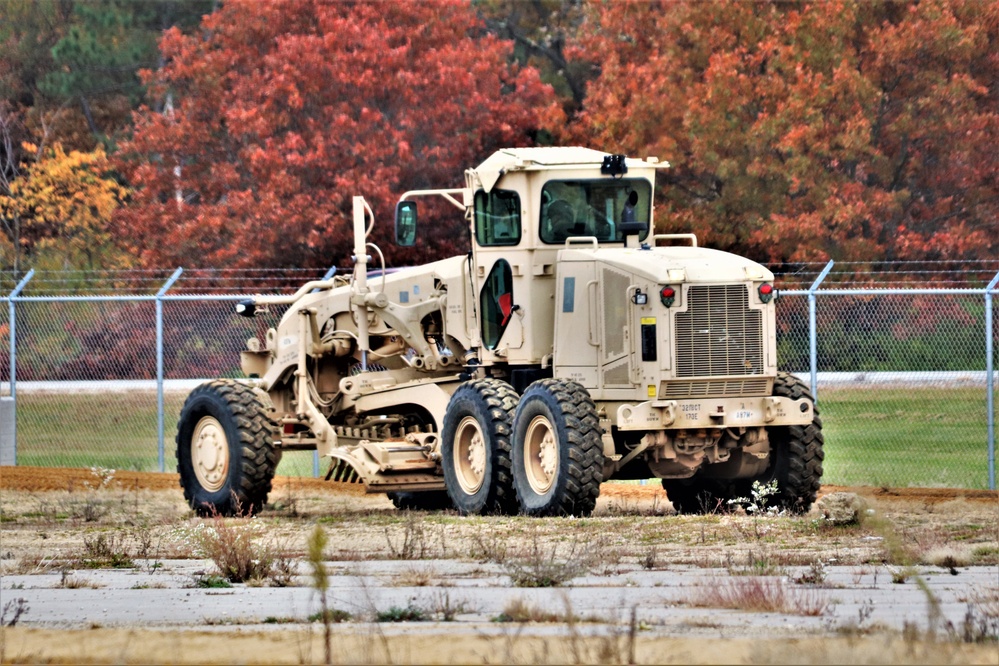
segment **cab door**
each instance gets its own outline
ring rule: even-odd
[[[506,259],[500,258],[493,265],[485,277],[479,296],[481,336],[483,346],[490,350],[496,350],[511,320],[514,310],[513,275],[511,266]]]

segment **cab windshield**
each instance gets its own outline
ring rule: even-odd
[[[624,242],[624,236],[619,228],[622,223],[644,223],[647,229],[639,235],[643,239],[648,234],[651,206],[651,187],[649,181],[642,179],[600,179],[598,180],[550,181],[542,188],[542,199],[540,237],[545,244],[561,244],[570,236],[592,236],[603,242]]]

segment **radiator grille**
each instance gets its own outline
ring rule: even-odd
[[[710,398],[719,397],[733,397],[755,395],[769,395],[771,391],[768,379],[763,378],[755,379],[707,380],[678,380],[663,382],[660,391],[660,399]]]
[[[763,349],[762,316],[760,310],[751,310],[748,305],[748,289],[746,285],[711,285],[707,286],[691,286],[687,293],[688,310],[676,314],[676,368],[678,377],[701,377],[759,375],[763,372]]]

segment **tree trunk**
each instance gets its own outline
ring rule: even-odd
[[[100,132],[95,123],[93,117],[89,102],[86,97],[82,96],[80,98],[81,106],[91,132],[96,137],[100,137]]]

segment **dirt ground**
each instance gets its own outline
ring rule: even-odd
[[[738,620],[679,597],[662,608],[640,607],[648,616],[629,623],[627,616],[584,621],[540,617],[499,625],[491,612],[469,613],[455,621],[384,623],[358,620],[332,626],[333,663],[999,663],[999,495],[990,491],[823,487],[821,495],[845,490],[862,496],[869,508],[860,524],[831,527],[817,515],[764,517],[741,515],[675,516],[659,485],[604,484],[596,510],[591,518],[460,517],[452,513],[398,512],[384,496],[364,494],[360,488],[313,479],[277,477],[267,508],[254,521],[259,536],[305,573],[309,534],[320,524],[331,538],[323,556],[331,569],[371,562],[388,598],[461,589],[482,598],[515,592],[506,574],[527,562],[564,566],[572,560],[585,561],[585,573],[559,588],[522,591],[542,603],[567,604],[567,591],[579,595],[615,594],[638,581],[689,576],[691,571],[710,571],[736,582],[757,575],[776,578],[787,592],[821,595],[839,606],[839,614],[736,611]],[[3,627],[0,654],[2,663],[311,663],[324,661],[322,626],[299,617],[207,621],[203,615],[172,625],[136,621],[107,623],[96,612],[82,621],[54,622],[38,615],[53,595],[71,601],[93,593],[105,600],[148,585],[149,600],[202,593],[201,604],[226,601],[227,590],[189,590],[172,582],[190,569],[211,567],[189,538],[203,523],[184,505],[176,475],[94,470],[0,467],[0,606],[29,596],[38,611],[27,610],[16,625]],[[94,560],[97,537],[127,557],[138,582],[130,589],[71,589],[66,580],[99,581],[114,565]],[[917,622],[870,619],[865,595],[911,600]],[[973,602],[984,632],[962,639],[961,609]],[[918,591],[917,578],[937,589],[951,618],[935,619],[931,594]],[[267,594],[266,580],[238,593]],[[474,572],[453,580],[449,572],[463,566]],[[677,625],[658,618],[654,611],[683,618]],[[14,608],[5,608],[2,624],[9,625]],[[310,588],[307,575],[291,585]]]
[[[94,470],[79,468],[0,467],[0,489],[33,491],[58,490],[69,491],[91,487],[97,479]],[[823,485],[819,496],[840,491],[850,491],[873,498],[926,502],[931,504],[958,499],[995,503],[999,501],[999,492],[986,490],[939,488],[908,488],[858,487],[848,488],[832,485]],[[174,473],[156,473],[115,470],[113,480],[115,487],[148,490],[174,490],[179,488],[179,476]],[[272,497],[288,490],[364,494],[360,486],[334,483],[315,478],[277,476],[274,481]],[[601,497],[651,502],[658,498],[662,502],[666,501],[665,493],[657,483],[651,481],[648,485],[607,483],[601,489]]]

